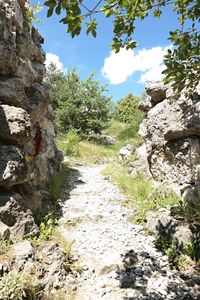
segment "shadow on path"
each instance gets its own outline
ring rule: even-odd
[[[85,183],[85,182],[80,179],[81,175],[81,174],[78,169],[72,168],[69,167],[69,173],[67,181],[63,190],[63,194],[61,199],[57,205],[56,210],[56,214],[57,218],[59,218],[63,217],[63,212],[62,207],[66,201],[70,198],[70,194],[77,186],[82,185]]]
[[[147,252],[143,251],[137,254],[134,250],[131,250],[122,256],[123,264],[123,268],[117,270],[117,278],[120,283],[120,288],[127,289],[131,289],[135,290],[136,296],[132,297],[125,297],[124,300],[163,300],[167,299],[174,300],[196,300],[200,299],[200,276],[191,276],[181,273],[177,271],[171,273],[170,279],[166,279],[167,273],[165,269],[160,266],[159,260],[152,256]],[[168,294],[171,294],[170,298],[166,298]]]

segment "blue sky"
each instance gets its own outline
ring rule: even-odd
[[[98,16],[99,27],[97,33],[97,38],[89,37],[83,32],[79,36],[72,39],[70,35],[66,33],[66,29],[65,25],[58,23],[59,19],[56,15],[49,18],[46,17],[46,8],[36,15],[43,23],[43,25],[35,24],[45,39],[43,47],[47,54],[47,65],[50,60],[56,63],[61,68],[65,70],[75,67],[79,72],[81,79],[86,79],[89,74],[95,72],[95,78],[103,84],[108,84],[108,94],[112,96],[114,100],[118,100],[126,95],[130,92],[139,96],[144,89],[144,84],[145,80],[156,80],[160,78],[161,71],[163,70],[163,57],[171,43],[167,40],[169,31],[174,29],[177,25],[176,17],[173,13],[166,9],[160,20],[150,17],[146,20],[142,22],[137,22],[135,35],[135,39],[138,43],[137,50],[123,50],[118,54],[111,53],[109,46],[112,39],[112,25],[111,20],[102,18],[103,16]],[[39,1],[32,0],[31,3],[35,5]],[[43,1],[40,1],[40,5],[42,6]]]

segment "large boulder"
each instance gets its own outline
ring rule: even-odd
[[[177,100],[173,100],[171,88],[166,86],[162,83],[157,82],[153,83],[148,81],[146,88],[147,94],[152,98],[147,101],[153,101],[154,105],[149,110],[140,128],[140,133],[144,139],[147,151],[147,160],[149,165],[149,169],[152,175],[155,180],[165,182],[168,184],[177,184],[181,186],[188,184],[193,184],[200,180],[200,107],[200,97],[188,99],[183,95]]]
[[[170,215],[170,211],[166,209],[162,209],[159,211],[149,211],[146,215],[146,228],[147,228],[149,232],[153,233],[158,237],[163,237],[168,241],[172,243],[176,242],[179,248],[183,248],[186,244],[191,243],[192,243],[194,238],[194,234],[190,224],[186,224],[186,223],[180,220],[174,218]]]
[[[0,139],[15,144],[23,145],[28,142],[30,138],[31,128],[31,121],[30,117],[26,111],[21,108],[17,108],[13,106],[5,105],[0,105],[0,128],[1,126],[0,135]]]
[[[28,99],[25,94],[24,87],[23,83],[22,83],[21,79],[17,78],[18,77],[11,78],[3,76],[0,76],[0,102],[4,104],[8,104],[9,105],[23,108],[27,108],[28,104]]]
[[[166,92],[168,88],[168,86],[164,85],[165,84],[161,81],[147,81],[145,84],[145,89],[147,94],[151,97],[154,102],[159,102],[163,101],[166,97]]]
[[[24,201],[20,195],[16,193],[12,193],[6,192],[0,194],[0,219],[2,223],[10,229],[10,237],[13,242],[22,239],[26,237],[37,235],[39,231],[35,223],[30,210],[26,209],[24,205]]]

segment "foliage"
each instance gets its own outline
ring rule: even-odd
[[[55,226],[56,222],[54,214],[54,211],[49,211],[43,218],[43,220],[40,220],[39,229],[39,233],[40,231],[39,237],[32,237],[30,240],[33,245],[37,247],[38,246],[42,243],[46,241],[49,241],[52,237],[55,231]]]
[[[93,3],[89,5],[87,1],[82,0],[64,1],[47,0],[44,3],[48,8],[47,16],[50,17],[54,12],[58,15],[62,15],[60,22],[67,26],[67,31],[73,37],[79,35],[82,29],[83,22],[86,26],[86,34],[91,34],[96,38],[98,24],[97,17],[99,13],[104,14],[105,18],[112,18],[113,30],[113,41],[111,46],[114,51],[118,52],[122,46],[123,47],[134,49],[137,45],[133,38],[137,21],[141,21],[152,15],[156,18],[160,18],[166,6],[169,8],[170,14],[175,13],[179,22],[179,28],[169,33],[169,39],[173,45],[173,48],[169,50],[165,58],[166,69],[164,72],[166,75],[166,82],[172,81],[174,89],[179,92],[186,86],[191,90],[200,82],[200,33],[198,28],[198,24],[200,20],[200,4],[199,0],[139,0],[135,1],[129,0],[97,0]]]
[[[91,141],[81,139],[75,147],[74,151],[71,152],[74,157],[73,152],[79,154],[79,158],[87,163],[95,163],[102,160],[102,158],[109,159],[115,159],[118,157],[120,148],[126,144],[131,144],[135,149],[141,142],[141,138],[136,134],[132,128],[132,124],[127,124],[120,122],[116,120],[111,120],[108,125],[108,126],[103,132],[103,134],[114,136],[116,137],[117,143],[113,145],[107,145],[99,143],[98,144]],[[69,149],[69,144],[68,140],[65,135],[59,135],[57,138],[57,147],[61,150],[66,154],[66,149]]]
[[[178,205],[177,206],[173,208],[172,212],[174,215],[183,217],[187,222],[191,222],[200,223],[200,204],[197,202],[195,203],[187,201],[180,201]]]
[[[7,252],[10,247],[11,243],[11,241],[9,240],[3,239],[5,238],[0,238],[0,255],[1,255]]]
[[[117,104],[117,108],[120,122],[131,123],[129,122],[133,123],[133,122],[138,125],[141,122],[144,115],[144,114],[140,109],[139,111],[138,106],[140,99],[140,97],[132,95],[130,92],[126,97],[122,98]]]
[[[60,169],[58,173],[54,175],[51,181],[49,189],[50,194],[53,200],[58,200],[61,196],[62,191],[67,181],[67,178],[69,174],[69,167],[65,164],[64,163],[60,165]]]
[[[183,247],[180,247],[177,242],[178,241],[171,241],[170,238],[165,235],[161,234],[155,241],[155,246],[160,250],[166,255],[167,255],[170,263],[176,267],[181,270],[186,270],[189,266],[193,266],[199,264],[199,262],[196,258],[196,250],[194,244],[194,242],[188,242],[183,245]]]
[[[103,94],[106,90],[104,86],[101,86],[99,82],[94,80],[94,74],[90,75],[85,81],[81,81],[78,74],[75,70],[69,71],[66,75],[56,69],[53,63],[47,71],[46,80],[52,87],[53,92],[52,97],[52,103],[56,111],[56,123],[59,133],[67,133],[69,130],[74,129],[80,134],[87,134],[92,131],[96,133],[101,133],[102,129],[105,128],[110,116],[111,99]]]
[[[64,154],[68,156],[78,157],[80,155],[78,147],[79,143],[79,137],[76,131],[74,130],[70,130],[67,135],[67,142],[64,150]]]
[[[32,300],[36,299],[35,296],[35,292],[33,287],[31,286],[30,281],[26,276],[21,273],[9,272],[9,273],[3,276],[0,280],[0,299],[9,300],[21,300],[25,299]]]
[[[27,25],[34,21],[35,22],[41,24],[42,24],[41,20],[36,17],[35,14],[39,13],[43,8],[42,6],[41,8],[39,1],[37,4],[29,5],[28,3],[27,8],[28,9],[24,10],[24,18],[25,22]]]
[[[171,206],[177,204],[179,198],[174,194],[170,191],[166,190],[158,190],[153,187],[149,181],[138,174],[138,176],[134,178],[129,174],[127,169],[123,166],[118,163],[114,162],[107,166],[103,173],[105,175],[109,175],[113,180],[119,187],[128,197],[127,204],[131,205],[134,209],[134,216],[132,221],[137,223],[141,223],[145,221],[145,216],[147,211],[152,210],[157,210],[162,207]]]

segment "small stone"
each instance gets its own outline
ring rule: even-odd
[[[35,254],[34,250],[30,242],[28,241],[22,241],[17,243],[12,246],[13,252],[13,254],[16,260],[21,259],[19,260],[24,259],[33,258]]]

